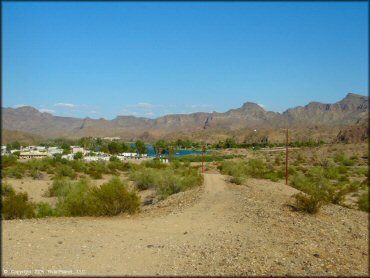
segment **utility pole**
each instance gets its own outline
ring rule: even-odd
[[[205,148],[204,147],[204,143],[202,143],[202,173],[204,173],[204,152]]]
[[[173,161],[172,160],[172,146],[169,146],[169,162]]]
[[[288,142],[289,144],[288,139],[288,127],[286,130],[286,167],[285,171],[286,185],[288,185]]]

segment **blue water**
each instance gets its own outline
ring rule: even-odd
[[[179,157],[187,155],[196,154],[202,154],[202,152],[201,151],[185,150],[178,150],[174,152],[173,155]],[[153,146],[145,144],[148,150],[148,156],[152,157],[157,155],[156,154],[156,153],[153,147]]]

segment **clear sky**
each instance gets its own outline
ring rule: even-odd
[[[46,2],[42,3],[3,2],[3,86],[2,95],[3,107],[18,107],[22,105],[30,105],[44,111],[50,111],[55,115],[112,119],[118,115],[134,115],[152,118],[171,113],[188,113],[198,111],[214,111],[223,112],[231,108],[236,108],[249,101],[264,105],[266,110],[281,112],[290,107],[306,104],[311,101],[330,103],[338,101],[350,92],[368,95],[368,3],[283,2],[269,3],[240,2],[230,3],[205,2],[201,3],[182,2],[132,3],[75,2],[69,3]]]

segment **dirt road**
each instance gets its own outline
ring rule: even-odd
[[[11,274],[80,275],[265,275],[368,275],[368,217],[366,213],[332,205],[326,206],[316,217],[291,211],[285,204],[296,190],[279,183],[252,179],[247,181],[247,186],[237,186],[225,182],[225,177],[219,174],[205,174],[205,184],[203,190],[190,191],[172,200],[177,200],[173,206],[128,217],[123,216],[107,218],[61,218],[3,221],[3,273]],[[189,204],[184,204],[185,200],[196,200]]]

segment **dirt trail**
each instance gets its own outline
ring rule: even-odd
[[[131,217],[91,218],[61,218],[3,221],[3,269],[10,273],[16,271],[31,271],[32,276],[36,274],[35,269],[43,270],[45,275],[59,274],[78,275],[255,275],[269,274],[280,275],[289,274],[294,275],[334,275],[367,274],[368,243],[367,232],[367,213],[346,209],[336,206],[327,206],[319,216],[308,216],[293,212],[284,204],[296,190],[282,184],[250,179],[247,186],[236,186],[225,182],[225,177],[219,174],[204,174],[205,182],[203,194],[194,205],[182,208],[176,207],[171,212],[152,215],[143,214]]]

